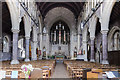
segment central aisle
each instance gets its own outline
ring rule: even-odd
[[[53,78],[70,78],[65,66],[63,63],[56,63],[55,71],[54,72],[52,76],[50,77]]]

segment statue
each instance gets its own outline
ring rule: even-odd
[[[77,56],[77,48],[75,46],[74,54],[74,58],[78,57]]]
[[[46,60],[46,50],[44,46],[43,48],[43,60],[45,58]]]

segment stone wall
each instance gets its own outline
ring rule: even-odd
[[[110,65],[120,65],[120,51],[109,51],[108,54],[108,60]]]
[[[10,53],[5,53],[1,52],[0,55],[0,61],[2,61],[11,60],[12,58],[12,54]]]

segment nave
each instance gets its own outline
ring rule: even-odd
[[[59,77],[64,78],[68,78],[68,77],[77,79],[80,78],[82,79],[87,78],[119,78],[119,75],[115,75],[120,73],[120,34],[120,0],[114,1],[116,0],[91,0],[93,1],[86,0],[86,2],[50,2],[47,0],[49,2],[36,2],[36,0],[4,0],[6,1],[0,2],[0,6],[1,10],[0,17],[2,16],[0,25],[0,61],[2,61],[1,65],[2,65],[0,72],[0,78],[15,78],[53,78],[57,78]],[[63,60],[63,63],[56,63],[59,59]]]
[[[52,78],[70,78],[67,70],[64,64],[60,62],[59,62],[57,63],[56,64],[55,71],[51,77]]]

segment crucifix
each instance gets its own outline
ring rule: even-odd
[[[61,22],[59,25],[59,44],[61,44]]]
[[[59,30],[59,44],[61,44],[61,30]]]

